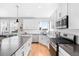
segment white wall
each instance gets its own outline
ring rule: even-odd
[[[40,32],[39,27],[40,21],[49,21],[48,17],[47,19],[23,19],[23,27],[24,31],[23,29],[24,32],[35,33],[35,32],[38,33]]]
[[[23,28],[26,29],[39,29],[39,28],[40,21],[49,21],[49,19],[23,19],[23,25],[24,23]]]

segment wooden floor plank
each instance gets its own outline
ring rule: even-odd
[[[50,53],[49,49],[45,46],[41,44],[37,43],[38,44],[34,43],[32,45],[32,49],[30,55],[31,56],[50,56]]]

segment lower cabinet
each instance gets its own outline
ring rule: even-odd
[[[29,39],[20,49],[12,56],[28,56],[29,52],[31,51],[31,47],[32,39]]]
[[[54,42],[50,41],[50,45],[54,48],[55,51],[57,51],[57,46]]]
[[[59,56],[70,56],[65,50],[60,47],[59,48]]]
[[[51,56],[56,56],[56,52],[54,48],[53,48],[50,44],[49,49]]]
[[[49,45],[50,41],[48,37],[44,35],[39,35],[39,43],[40,43],[48,47],[49,49]]]
[[[32,42],[39,42],[39,35],[38,34],[34,34],[33,36],[32,34]]]
[[[25,45],[25,49],[24,54],[26,56],[28,56],[28,55],[31,50],[32,38],[30,41],[29,39]]]

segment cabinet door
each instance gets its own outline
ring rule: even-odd
[[[16,4],[0,4],[0,17],[17,17],[17,9]]]
[[[43,37],[43,35],[39,35],[39,43],[42,43]]]
[[[44,45],[48,47],[49,49],[49,40],[47,36],[41,35],[40,34],[39,42]]]
[[[51,15],[50,20],[50,27],[51,25],[50,29],[55,29],[56,27],[57,15],[57,10]]]
[[[49,49],[49,44],[50,42],[48,37],[47,36],[43,36],[43,44],[47,46]]]
[[[25,45],[24,46],[24,56],[28,56],[30,52],[31,48],[32,39],[29,39]]]
[[[2,42],[0,42],[1,44],[0,48],[1,46],[1,51],[0,52],[2,56],[6,56],[10,55],[10,39],[9,38],[6,38],[2,39]]]
[[[49,49],[51,56],[56,56],[56,52],[52,46],[50,45]]]
[[[69,29],[79,29],[79,7],[78,9],[79,3],[68,3],[68,9],[69,21]]]
[[[5,19],[0,19],[0,34],[2,35],[6,34],[5,35],[9,34],[10,31],[9,26],[9,20]]]
[[[62,10],[60,2],[58,5],[57,12],[57,20],[59,20],[61,18],[62,14],[61,10]]]
[[[32,42],[39,42],[39,35],[32,35]]]
[[[58,4],[57,15],[57,19],[59,19],[65,16],[66,14],[67,16],[67,3],[60,3]]]
[[[61,17],[65,17],[63,16],[67,15],[67,3],[62,3],[61,6],[61,15],[62,13]]]

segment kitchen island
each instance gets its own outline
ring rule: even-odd
[[[79,56],[79,45],[77,44],[59,44],[59,57],[60,55],[63,56]],[[62,50],[62,54],[61,52]],[[65,52],[65,53],[64,54],[64,52]]]
[[[16,55],[17,57],[17,52],[26,42],[27,44],[27,42],[30,38],[32,41],[31,36],[20,36],[22,37],[15,36],[11,36],[13,37],[9,37],[0,39],[0,56],[9,56]],[[23,52],[22,55],[24,55]],[[31,42],[31,41],[30,40],[30,42]],[[27,49],[27,48],[26,47],[26,49]],[[25,53],[25,52],[24,51],[24,53]]]

